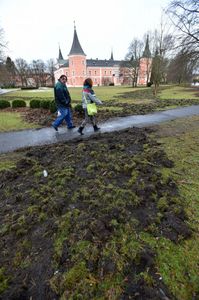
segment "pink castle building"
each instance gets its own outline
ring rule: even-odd
[[[142,57],[140,58],[138,74],[138,85],[145,85],[150,81],[151,73],[152,62],[151,53],[149,47],[149,39],[147,35],[147,38],[145,48]]]
[[[111,56],[109,60],[93,59],[87,59],[85,54],[80,44],[77,34],[75,25],[74,30],[74,34],[72,46],[70,51],[68,55],[68,59],[64,59],[61,50],[59,46],[59,56],[57,62],[56,69],[54,73],[55,77],[55,82],[63,74],[67,76],[68,80],[67,85],[75,87],[82,86],[84,80],[88,77],[92,78],[93,82],[95,86],[110,85],[114,85],[131,84],[131,78],[126,75],[129,72],[125,72],[125,68],[120,66],[124,65],[124,61],[114,60],[113,56],[113,52],[111,52]],[[149,72],[151,65],[151,58],[148,56],[140,59],[140,66],[138,74],[138,84],[145,85],[149,80],[150,76]],[[144,53],[145,55],[150,53],[148,45],[148,38]]]

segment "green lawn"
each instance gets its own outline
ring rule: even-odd
[[[143,91],[145,92],[154,89],[150,88],[143,87],[133,88],[129,86],[119,86],[107,87],[101,86],[103,87],[94,87],[95,92],[98,97],[103,101],[107,101],[112,100],[121,95],[127,94],[126,95],[125,99],[121,99],[121,101],[127,101],[131,99],[131,93],[136,93]],[[199,92],[196,88],[177,86],[165,86],[159,90],[158,97],[161,99],[199,99]],[[54,97],[52,88],[44,90],[31,90],[27,91],[19,90],[11,93],[5,94],[0,96],[0,99],[5,99],[12,100],[22,98],[28,101],[34,98],[49,99],[53,99]],[[76,101],[81,101],[81,95],[82,87],[68,87],[73,101],[78,102]]]
[[[2,132],[14,130],[19,130],[23,129],[34,128],[39,127],[36,125],[30,124],[22,120],[20,113],[5,112],[1,111],[0,112],[0,131]]]
[[[27,100],[31,100],[32,98],[53,99],[54,97],[54,92],[52,88],[50,90],[50,88],[46,90],[27,90],[29,91],[20,90],[0,96],[0,99],[5,99],[12,100],[20,98],[26,98]],[[105,86],[101,87],[94,87],[94,90],[97,96],[103,101],[111,100],[116,96],[133,91],[148,89],[145,87],[132,89],[132,87],[118,86],[103,87]],[[81,101],[81,97],[82,87],[68,87],[69,91],[71,95],[73,101]]]
[[[53,89],[51,88],[43,90],[20,90],[14,91],[10,93],[4,94],[0,96],[0,100],[2,98],[9,98],[7,99],[13,98],[14,101],[14,98],[19,98],[24,97],[28,99],[34,97],[45,98],[52,97],[53,95]]]
[[[173,86],[166,88],[162,90],[158,93],[158,95],[160,98],[161,99],[199,99],[199,88],[197,91],[195,88],[178,86]]]
[[[159,91],[158,96],[162,99],[198,99],[199,95],[199,89],[189,87],[164,85],[163,88]],[[104,101],[114,99],[115,97],[125,93],[128,95],[129,92],[135,92],[143,90],[148,90],[153,88],[149,88],[143,87],[133,88],[130,86],[113,86],[113,87],[102,86],[100,87],[94,87],[95,94]],[[23,98],[27,98],[27,100],[35,97],[44,99],[47,98],[54,98],[53,94],[53,90],[54,89],[50,88],[45,90],[27,90],[29,91],[20,90],[5,94],[0,96],[0,99],[8,99]],[[68,87],[70,92],[73,100],[81,100],[81,95],[82,87]]]
[[[170,174],[172,178],[174,178],[184,201],[183,204],[188,218],[187,222],[193,230],[193,234],[191,238],[183,241],[178,245],[176,245],[164,238],[160,240],[151,239],[145,235],[142,240],[148,240],[154,248],[158,250],[158,254],[156,261],[164,281],[169,287],[178,300],[183,300],[198,299],[199,287],[199,230],[199,155],[198,151],[199,141],[199,116],[195,116],[164,123],[158,126],[158,131],[157,136],[162,144],[169,158],[175,163]]]

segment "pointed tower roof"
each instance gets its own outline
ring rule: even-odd
[[[68,56],[73,55],[86,55],[83,50],[80,44],[77,34],[76,30],[76,26],[74,24],[74,32],[73,43],[70,51],[68,55]]]
[[[113,55],[113,50],[111,50],[111,56],[110,60],[114,60]]]
[[[146,43],[144,51],[142,56],[146,58],[150,58],[151,57],[151,53],[149,47],[149,36],[147,35]]]
[[[59,44],[59,51],[58,60],[63,60],[63,57],[60,46]]]

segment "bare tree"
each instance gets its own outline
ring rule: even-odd
[[[168,69],[168,72],[167,77],[169,82],[173,82],[179,84],[189,82],[192,80],[192,76],[195,66],[196,68],[197,63],[197,59],[194,54],[193,56],[188,50],[182,49],[177,54],[170,62]]]
[[[3,86],[7,85],[6,84],[7,74],[8,76],[4,61],[4,51],[6,48],[6,43],[4,39],[4,32],[3,28],[0,27],[0,87]]]
[[[27,63],[24,59],[20,58],[16,59],[15,63],[17,70],[17,72],[21,80],[21,84],[26,87],[28,85],[28,81],[29,67]]]
[[[199,1],[197,0],[173,0],[169,5],[166,11],[175,27],[178,31],[178,37],[179,45],[188,50],[193,53],[199,58]]]
[[[55,70],[55,61],[53,59],[49,59],[51,60],[48,60],[46,65],[47,69],[47,71],[49,74],[51,78],[52,85],[54,86],[55,82],[54,72]]]
[[[131,43],[128,50],[129,50],[125,57],[125,61],[123,63],[121,67],[125,67],[126,69],[126,76],[128,76],[131,80],[133,88],[137,86],[138,75],[140,60],[143,50],[143,45],[144,45],[142,41],[136,38],[134,38],[134,39]]]
[[[102,77],[102,83],[104,86],[108,86],[111,82],[110,78],[108,77]]]
[[[46,78],[45,67],[46,69],[44,62],[41,60],[33,60],[30,66],[30,76],[35,79],[36,87],[42,86],[46,86]]]
[[[17,71],[14,63],[11,59],[10,57],[7,57],[5,65],[6,66],[7,76],[7,85],[10,87],[15,87],[16,76],[17,72],[15,71]]]
[[[199,0],[173,0],[169,5],[166,12],[177,31],[176,40],[176,48],[178,51],[176,55],[172,60],[169,66],[168,75],[169,80],[173,80],[178,83],[185,82],[190,82],[194,72],[198,72],[199,64]]]
[[[162,79],[162,64],[163,66],[162,59],[163,61],[162,54],[161,56],[157,49],[154,58],[153,56],[152,67],[151,76],[151,80],[154,84],[154,93],[155,97],[157,95],[157,91]]]
[[[167,22],[164,15],[163,17],[162,15],[160,25],[158,30],[155,30],[153,34],[151,34],[152,55],[153,57],[151,76],[151,80],[154,84],[154,93],[156,96],[160,83],[167,83],[167,74],[169,62],[169,58],[173,53],[173,48],[175,43],[175,39],[173,35],[170,33],[170,29]]]
[[[0,88],[2,87],[7,88],[5,87],[10,87],[9,81],[10,83],[10,77],[7,69],[5,63],[0,63]]]

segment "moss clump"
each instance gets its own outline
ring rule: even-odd
[[[54,290],[57,294],[61,295],[61,299],[84,299],[78,297],[85,295],[85,292],[88,292],[90,285],[88,284],[90,279],[89,278],[89,274],[88,270],[84,261],[83,261],[76,263],[69,271],[62,274],[58,274],[53,276],[50,280],[50,285],[53,291]]]
[[[5,291],[8,287],[9,278],[5,275],[5,270],[4,268],[0,268],[0,294]]]
[[[167,210],[168,206],[168,202],[166,198],[165,197],[161,197],[158,201],[157,205],[158,209],[162,212],[166,210]]]
[[[61,284],[61,288],[64,290],[68,288],[69,289],[75,289],[75,285],[76,286],[88,276],[88,270],[84,261],[82,261],[73,266],[68,272],[63,275],[63,278]]]
[[[56,263],[60,261],[59,260],[62,254],[63,247],[64,241],[68,239],[69,234],[72,224],[76,219],[79,213],[80,212],[76,209],[75,209],[71,212],[69,212],[62,216],[61,220],[58,223],[58,231],[55,238],[54,245],[55,252],[54,257]]]

